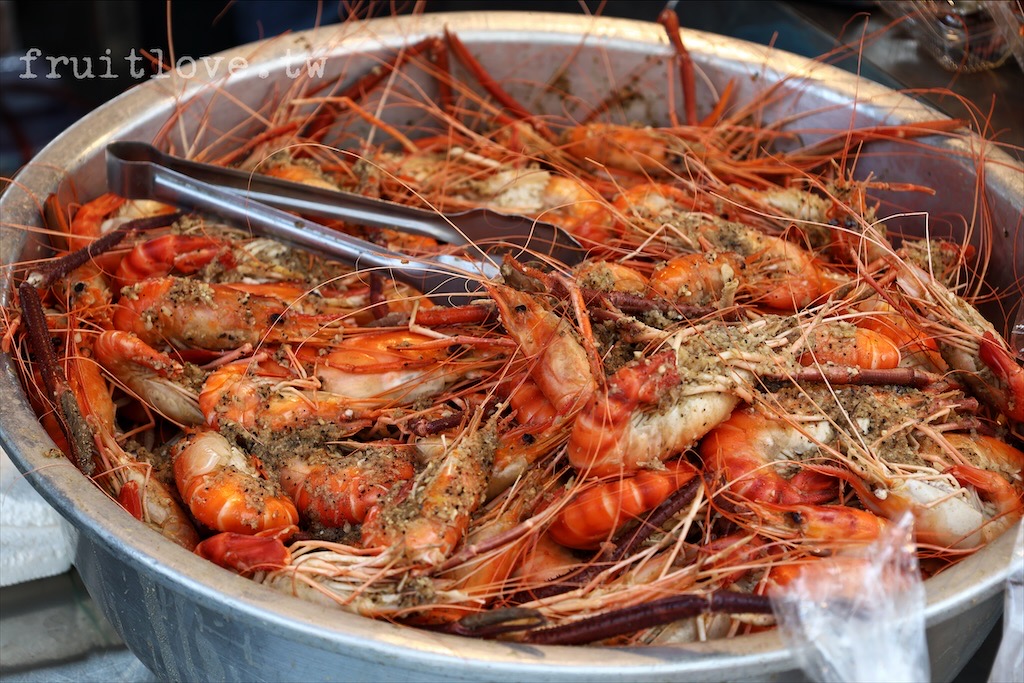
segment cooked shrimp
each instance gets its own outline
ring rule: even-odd
[[[419,312],[434,309],[433,303],[419,296],[410,286],[392,280],[382,280],[380,285],[379,300],[374,300],[370,285],[357,278],[339,281],[335,287],[323,284],[313,285],[293,280],[252,283],[247,276],[245,282],[232,281],[222,283],[226,287],[255,296],[276,299],[291,313],[310,316],[321,316],[324,321],[350,327],[362,326],[375,320],[374,311],[380,309],[389,312],[411,313],[414,308]]]
[[[536,297],[507,287],[494,285],[490,290],[492,297],[497,304],[503,324],[531,363],[530,376],[558,412],[564,414],[574,411],[588,399],[596,385],[586,352],[567,323],[542,305]]]
[[[138,244],[121,259],[114,274],[118,289],[139,283],[147,279],[163,277],[173,273],[184,274],[191,274],[218,258],[231,258],[226,241],[206,236],[191,236],[176,234],[167,234],[150,239]]]
[[[740,398],[722,392],[710,391],[673,400],[670,391],[680,385],[682,380],[676,369],[676,353],[668,350],[623,367],[608,379],[608,388],[598,392],[578,415],[572,430],[568,446],[569,461],[579,471],[587,476],[602,476],[624,473],[629,474],[654,465],[694,443],[729,414]]]
[[[112,288],[102,265],[94,257],[59,280],[57,285],[67,299],[69,310],[87,311],[91,310],[98,311],[112,300]],[[104,234],[103,224],[122,206],[125,200],[112,194],[105,194],[83,205],[78,209],[70,223],[67,223],[63,212],[58,209],[51,212],[60,216],[61,227],[67,231],[67,241],[69,252],[75,252],[86,248],[94,241]]]
[[[800,356],[800,363],[806,366],[824,363],[832,363],[849,367],[856,367],[864,369],[891,369],[900,366],[901,355],[896,345],[885,336],[872,330],[851,326],[845,323],[831,323],[815,327],[808,339],[808,350]]]
[[[454,357],[449,348],[438,345],[436,338],[404,330],[355,335],[345,338],[325,354],[308,347],[298,350],[298,359],[309,366],[309,374],[319,379],[323,390],[343,396],[384,400],[395,399],[407,404],[437,394],[454,381],[472,370],[482,371],[484,365],[478,365],[472,358],[460,361]]]
[[[837,495],[837,482],[834,477],[817,477],[810,475],[784,477],[774,466],[779,465],[793,470],[792,462],[802,460],[807,453],[816,453],[819,446],[830,441],[835,434],[830,424],[823,421],[803,426],[803,430],[798,430],[787,424],[770,419],[756,410],[747,408],[735,411],[730,418],[711,430],[701,443],[700,450],[706,476],[710,481],[716,496],[726,491],[743,505],[752,501],[790,505],[828,502]]]
[[[586,260],[575,269],[575,278],[580,287],[587,287],[599,291],[611,291],[642,295],[646,292],[649,286],[648,279],[636,270],[626,265],[612,261],[600,260]]]
[[[943,460],[953,460],[952,464],[963,464],[993,472],[999,473],[1009,481],[1020,482],[1024,471],[1024,452],[997,437],[978,434],[946,433],[942,440],[954,450],[943,449]]]
[[[91,438],[95,447],[95,473],[93,477],[128,513],[165,537],[190,550],[195,546],[199,539],[196,530],[168,487],[157,478],[151,465],[138,459],[123,447],[116,437],[115,409],[109,388],[96,363],[81,352],[67,360],[67,382],[75,395],[90,434],[71,434],[72,438]]]
[[[745,280],[754,303],[772,309],[784,311],[798,311],[810,305],[823,294],[822,286],[823,278],[814,257],[799,245],[774,236],[766,235],[748,227],[733,223],[718,222],[714,227],[701,229],[700,236],[719,249],[736,251],[746,262]]]
[[[607,481],[589,482],[564,505],[560,508],[548,530],[552,539],[563,546],[580,549],[593,549],[609,539],[624,525],[663,502],[670,494],[699,474],[688,462],[677,460],[665,464],[663,469],[643,470],[634,475],[626,477],[613,477]]]
[[[736,253],[687,254],[673,258],[653,272],[649,285],[653,292],[675,303],[695,305],[714,305],[720,308],[726,308],[732,305],[736,291],[743,281],[743,271],[746,265]]]
[[[520,350],[526,358],[526,368],[499,384],[499,394],[506,397],[518,424],[501,432],[494,462],[494,471],[488,495],[492,496],[504,490],[539,457],[557,447],[567,437],[567,428],[579,407],[596,385],[584,348],[566,322],[548,309],[534,296],[508,288],[494,289],[500,315],[510,336],[519,344]]]
[[[175,448],[173,459],[174,477],[183,500],[197,521],[213,530],[251,534],[270,529],[298,524],[299,515],[290,498],[283,494],[277,484],[263,476],[251,457],[219,432],[204,430],[187,435]]]
[[[980,495],[983,500],[993,506],[993,511],[985,513],[985,524],[981,531],[982,542],[987,544],[1012,527],[1021,519],[1024,506],[1021,490],[1016,489],[1002,476],[995,472],[968,465],[955,465],[947,471],[963,486],[970,486]],[[1005,443],[999,442],[1003,447],[1010,448]]]
[[[801,504],[779,505],[761,502],[748,505],[756,514],[761,532],[767,535],[792,535],[795,539],[826,542],[832,547],[844,543],[862,543],[876,540],[888,525],[889,521],[870,512],[843,505],[823,505]]]
[[[182,425],[197,425],[203,423],[203,415],[199,408],[197,393],[187,385],[184,367],[166,354],[156,351],[131,333],[111,329],[100,334],[93,343],[93,351],[98,362],[125,387],[160,413]]]
[[[577,238],[583,245],[603,245],[610,239],[615,221],[614,216],[603,198],[596,192],[577,180],[552,174],[540,196],[540,208],[531,212],[540,219],[560,226]]]
[[[913,515],[915,522],[914,529],[917,542],[945,548],[964,549],[977,547],[982,541],[982,532],[986,525],[985,515],[978,505],[974,504],[960,495],[955,480],[951,483],[936,476],[929,480],[905,477],[893,478],[884,485],[879,484],[872,490],[857,485],[856,481],[849,482],[866,508],[887,519],[894,520],[909,512]]]
[[[113,316],[113,324],[116,329],[133,332],[148,345],[168,344],[176,348],[196,348],[212,350],[233,350],[245,344],[256,346],[263,342],[282,342],[290,338],[303,340],[315,335],[324,321],[308,316],[288,314],[286,306],[276,299],[249,295],[227,287],[178,278],[160,278],[147,280],[124,290]]]
[[[968,386],[978,398],[1007,416],[1011,420],[1024,423],[1024,367],[1015,361],[1013,352],[1009,345],[977,309],[922,269],[901,260],[896,266],[896,282],[905,296],[904,300],[917,325],[937,342],[942,356],[959,378]]]
[[[124,205],[126,200],[113,194],[102,194],[95,199],[81,206],[76,212],[70,224],[70,234],[68,238],[69,251],[74,251],[86,246],[92,241],[105,234],[104,223],[109,219]]]
[[[993,517],[1015,519],[1013,490],[1009,483],[1002,485],[995,479],[973,475],[974,462],[1001,460],[1008,476],[1024,462],[1024,454],[996,439],[975,438],[941,432],[943,419],[957,425],[955,410],[958,399],[915,390],[841,388],[831,392],[828,398],[818,397],[818,415],[810,419],[797,418],[798,428],[787,420],[764,428],[767,434],[781,431],[781,435],[765,443],[805,442],[819,452],[815,456],[843,467],[826,467],[827,473],[844,479],[869,511],[893,521],[908,512],[914,514],[917,542],[958,549],[975,548],[990,530],[1000,528],[1004,522],[991,523]],[[997,512],[986,511],[964,484],[980,483],[981,495],[992,500]],[[707,457],[729,459],[728,445],[717,454],[709,442]],[[953,473],[962,475],[964,483],[953,477]],[[748,460],[747,470],[758,465]],[[806,460],[796,447],[792,452]],[[750,499],[755,493],[741,492]]]
[[[330,179],[314,164],[297,162],[290,160],[275,160],[270,163],[257,169],[261,174],[280,179],[335,191],[339,189],[338,185]]]
[[[825,280],[813,255],[798,244],[762,232],[752,227],[693,210],[691,199],[679,190],[659,184],[649,184],[634,187],[615,204],[626,210],[630,219],[624,230],[628,232],[637,232],[649,239],[653,237],[690,251],[696,250],[713,254],[729,253],[743,260],[744,265],[742,281],[753,303],[770,309],[784,311],[798,311],[810,305],[824,293],[823,286]]]
[[[471,426],[442,456],[429,463],[413,482],[396,493],[387,496],[370,510],[362,526],[362,543],[368,547],[395,547],[399,556],[413,565],[429,569],[439,567],[466,533],[472,515],[483,501],[496,447],[496,439],[493,426],[477,428]]]
[[[368,424],[367,419],[373,415],[372,408],[366,408],[350,397],[317,390],[317,384],[301,378],[285,367],[265,359],[261,361],[244,360],[223,365],[208,376],[199,395],[199,406],[208,425],[214,429],[231,422],[244,428],[276,431],[294,429],[325,421],[354,432]]]
[[[165,537],[192,551],[199,541],[199,536],[191,520],[182,508],[169,488],[156,477],[150,465],[140,462],[123,450],[110,433],[100,429],[97,433],[97,443],[103,454],[103,458],[114,468],[112,472],[120,483],[116,495],[117,501],[128,513]]]
[[[914,325],[891,305],[876,298],[871,298],[859,303],[855,308],[864,314],[856,317],[853,321],[857,326],[883,335],[897,346],[901,356],[901,364],[921,367],[927,371],[943,372],[948,368],[940,353],[936,340]]]
[[[596,123],[572,127],[566,132],[564,150],[576,156],[614,169],[663,177],[673,175],[686,168],[686,156],[701,156],[704,151],[703,145],[694,141],[689,141],[664,129]]]
[[[535,470],[498,498],[476,516],[457,554],[446,562],[447,570],[440,574],[466,595],[467,599],[456,608],[446,612],[447,616],[460,617],[487,606],[504,591],[505,584],[537,542],[538,519],[530,516],[540,505],[544,493],[538,488],[542,480],[541,472]],[[439,615],[435,610],[430,616],[436,620]]]
[[[412,458],[407,449],[382,446],[366,448],[344,456],[333,456],[322,452],[311,455],[298,454],[284,458],[277,471],[283,491],[292,498],[301,516],[317,528],[336,528],[362,523],[370,510],[393,487],[411,479],[415,472]]]
[[[973,510],[962,509],[959,500],[952,503],[940,501],[935,512],[926,512],[911,506],[916,517],[924,517],[929,514],[950,514],[965,519],[964,528],[947,535],[941,540],[955,539],[957,547],[969,547],[972,541],[977,542],[978,527],[965,528],[976,521],[979,525],[981,543],[988,543],[1019,520],[1022,514],[1022,487],[1010,482],[1019,482],[1024,468],[1024,453],[996,437],[955,433],[946,433],[932,447],[940,452],[926,454],[940,469],[947,462],[954,462],[944,471],[955,479],[961,486],[975,491],[987,505],[977,506],[971,501],[965,501]],[[920,498],[929,492],[921,488],[910,492],[916,502],[929,502]],[[886,502],[878,503],[890,517],[897,512],[887,510]],[[969,536],[956,538],[957,531],[970,532]],[[897,510],[901,502],[896,502],[891,505]]]

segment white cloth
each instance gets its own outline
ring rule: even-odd
[[[6,586],[62,573],[70,569],[73,557],[72,535],[70,526],[33,488],[4,451],[0,448],[0,586]]]

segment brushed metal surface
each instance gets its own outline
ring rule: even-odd
[[[274,680],[507,680],[512,677],[537,681],[800,680],[793,658],[775,632],[705,643],[649,648],[605,649],[531,646],[477,641],[393,626],[282,595],[205,562],[130,519],[65,460],[51,456],[53,444],[37,424],[6,356],[0,370],[5,409],[0,416],[0,442],[34,486],[77,530],[76,565],[90,593],[135,654],[159,676],[174,679]],[[39,225],[38,204],[51,192],[88,198],[103,190],[103,148],[114,139],[154,141],[173,113],[179,122],[165,139],[175,151],[207,145],[249,118],[248,109],[268,100],[285,81],[283,70],[299,68],[312,50],[330,57],[326,72],[362,73],[378,54],[448,28],[455,31],[499,78],[518,72],[536,81],[572,62],[565,75],[579,99],[596,103],[608,89],[633,79],[641,94],[630,113],[636,120],[665,120],[663,89],[669,47],[659,26],[622,19],[598,19],[562,14],[472,12],[393,18],[317,30],[223,52],[225,67],[233,57],[245,57],[251,68],[229,75],[151,81],[115,99],[57,138],[21,173],[1,201],[0,254],[4,298],[10,295],[11,264],[45,250],[25,226]],[[770,83],[785,77],[787,97],[767,106],[770,117],[787,116],[799,110],[820,111],[800,125],[823,128],[919,121],[937,117],[928,107],[844,72],[738,40],[684,30],[687,46],[708,81],[719,87],[736,76],[739,100],[753,97]],[[927,582],[929,640],[935,681],[952,679],[998,617],[1013,539],[1006,534],[974,556]],[[960,226],[941,217],[972,211],[976,167],[940,149],[917,158],[894,157],[881,146],[857,166],[884,178],[892,169],[943,189],[936,197],[914,196],[919,209],[935,213],[929,229],[953,232]],[[987,197],[1000,228],[989,274],[992,286],[1005,289],[1024,276],[1020,168],[995,151],[986,169]],[[530,106],[571,106],[571,102],[539,101]],[[388,115],[409,117],[417,111],[394,109]],[[906,196],[885,197],[896,207]],[[975,139],[945,145],[984,144]]]

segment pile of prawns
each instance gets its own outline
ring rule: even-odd
[[[467,635],[552,644],[635,643],[732,635],[771,624],[769,594],[821,557],[875,540],[890,523],[910,511],[923,570],[933,573],[984,545],[1020,518],[1024,453],[1012,445],[1024,420],[1024,372],[999,334],[957,290],[972,250],[948,242],[889,239],[868,198],[872,183],[853,180],[840,162],[868,140],[955,132],[959,120],[850,132],[793,153],[768,153],[777,130],[749,125],[752,107],[732,106],[728,88],[705,119],[697,121],[692,68],[670,11],[661,19],[676,50],[685,111],[663,128],[597,122],[616,106],[614,95],[569,127],[531,115],[479,67],[455,35],[427,39],[341,92],[321,96],[315,115],[283,119],[221,162],[268,175],[449,211],[480,206],[532,216],[568,229],[588,251],[588,259],[572,270],[549,259],[507,258],[473,303],[445,308],[379,272],[353,270],[201,215],[181,215],[172,207],[104,195],[76,207],[47,201],[46,218],[66,256],[22,266],[17,309],[5,310],[4,350],[15,356],[28,395],[52,439],[94,483],[150,528],[213,562],[281,590],[376,618]],[[432,72],[441,85],[438,117],[453,123],[443,135],[410,140],[359,103],[384,80],[412,64]],[[370,122],[398,143],[346,152],[326,144],[346,116]],[[449,248],[424,237],[337,223],[332,225],[393,249],[426,256]],[[450,75],[450,52],[487,93],[467,109],[468,84]]]

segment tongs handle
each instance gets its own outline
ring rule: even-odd
[[[333,218],[356,224],[401,231],[429,237],[448,244],[464,246],[473,257],[485,257],[485,252],[510,252],[518,257],[522,253],[547,255],[570,266],[580,263],[586,252],[569,234],[553,225],[518,215],[503,214],[486,208],[478,208],[451,214],[444,214],[353,193],[316,187],[262,175],[182,159],[161,152],[151,145],[133,140],[108,144],[108,156],[114,156],[125,162],[150,162],[201,182],[220,187],[274,207],[307,215]]]
[[[441,255],[420,258],[394,252],[199,180],[148,160],[121,157],[118,146],[125,143],[113,143],[107,147],[107,172],[110,191],[129,199],[151,199],[220,216],[228,221],[248,226],[259,234],[284,240],[294,245],[322,253],[358,269],[377,269],[385,271],[387,277],[406,283],[442,303],[455,303],[477,294],[482,288],[480,280],[497,277],[499,271],[492,262]]]
[[[187,160],[164,153],[148,143],[133,141],[120,141],[107,145],[108,154],[127,162],[149,162],[207,184],[242,193],[249,198],[277,208],[302,214],[335,218],[373,227],[394,229],[435,238],[439,241],[459,245],[470,242],[443,215],[353,193],[325,189],[296,183],[268,176]]]

